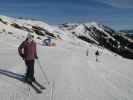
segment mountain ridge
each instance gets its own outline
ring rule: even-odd
[[[116,31],[105,25],[103,25],[99,23],[94,22],[78,23],[69,23],[61,24],[58,26],[56,26],[50,25],[44,22],[35,20],[27,19],[29,20],[22,19],[18,19],[4,16],[0,16],[0,29],[1,33],[4,32],[8,33],[9,34],[13,34],[20,37],[21,38],[26,38],[27,34],[30,33],[34,33],[36,39],[42,42],[45,37],[49,36],[55,39],[59,39],[68,40],[74,41],[72,37],[74,37],[81,40],[86,42],[89,43],[100,46],[116,53],[124,57],[128,58],[133,59],[133,45],[132,47],[133,42],[129,37],[124,35],[119,32]]]

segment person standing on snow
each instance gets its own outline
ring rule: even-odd
[[[95,52],[96,58],[96,62],[98,62],[99,51],[98,50]]]
[[[89,56],[89,49],[87,49],[86,52],[86,56]]]
[[[34,80],[35,82],[34,71],[34,67],[35,59],[38,59],[36,46],[36,42],[34,40],[34,35],[30,34],[29,33],[25,41],[22,42],[18,49],[19,54],[23,59],[27,67],[26,73],[25,76],[25,81],[29,83],[33,82]]]
[[[49,35],[46,40],[45,38],[43,41],[43,45],[46,46],[50,46],[51,44],[51,37]]]

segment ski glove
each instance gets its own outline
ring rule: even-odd
[[[24,58],[24,54],[20,54],[21,57]]]
[[[37,59],[38,59],[38,56],[34,57]]]

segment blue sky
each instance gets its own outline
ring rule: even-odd
[[[50,24],[58,24],[68,22],[86,22],[95,21],[104,24],[108,25],[117,30],[122,29],[133,29],[133,0],[0,0],[0,14],[3,15],[15,17],[21,17],[37,19],[42,20]]]

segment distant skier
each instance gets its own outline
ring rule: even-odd
[[[29,33],[25,41],[24,40],[20,46],[19,46],[18,50],[19,54],[23,59],[24,60],[27,67],[26,73],[25,76],[25,81],[29,83],[33,83],[31,82],[35,81],[34,72],[34,67],[35,59],[38,59],[36,47],[36,42],[34,40],[34,35],[30,34]]]
[[[95,52],[96,58],[96,62],[98,62],[99,51],[98,50]]]
[[[89,49],[87,49],[86,52],[86,56],[89,56]]]
[[[51,37],[49,35],[46,40],[45,38],[43,41],[43,45],[46,46],[50,46],[51,44]]]

